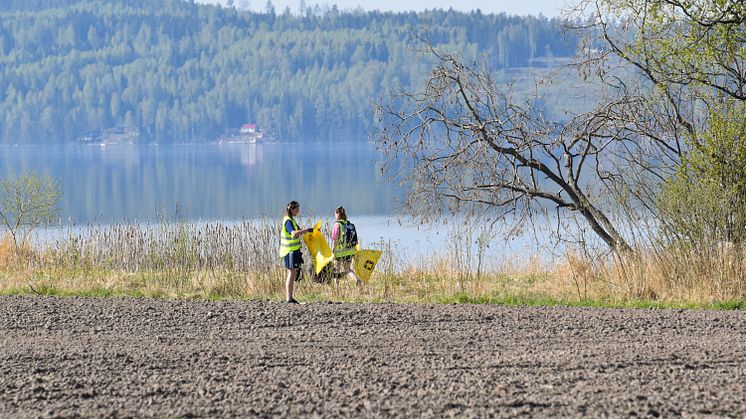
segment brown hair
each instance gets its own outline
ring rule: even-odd
[[[292,215],[291,213],[293,209],[298,208],[300,204],[296,201],[290,201],[287,205],[285,211],[285,215],[288,217],[292,217]]]
[[[346,221],[347,219],[346,213],[344,207],[342,206],[340,206],[335,209],[335,214],[336,214],[340,217],[338,218]]]

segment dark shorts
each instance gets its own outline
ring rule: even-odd
[[[303,263],[303,259],[302,254],[300,250],[296,251],[293,251],[284,256],[284,260],[285,268],[290,269],[296,268],[300,268]]]

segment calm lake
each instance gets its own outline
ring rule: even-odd
[[[243,219],[281,218],[287,201],[296,200],[302,204],[302,216],[307,222],[318,219],[332,220],[334,207],[344,205],[350,218],[355,224],[363,242],[391,242],[405,258],[427,259],[429,254],[449,252],[454,245],[453,236],[463,229],[454,221],[423,227],[397,215],[397,200],[405,192],[382,177],[376,166],[382,157],[371,143],[293,144],[242,144],[134,145],[85,146],[79,145],[55,146],[0,146],[0,178],[33,169],[59,180],[63,194],[61,202],[63,224],[70,224],[155,221],[161,215],[172,218],[178,213],[180,218],[200,222],[230,222]],[[533,247],[528,238],[508,242],[496,237],[489,242],[494,263],[504,263],[505,259],[526,258]]]
[[[375,161],[381,158],[370,143],[309,144],[265,144],[154,145],[150,146],[117,145],[101,146],[31,146],[3,147],[0,159],[0,176],[6,177],[16,172],[30,170],[48,174],[62,183],[62,217],[79,223],[92,221],[153,220],[161,213],[173,216],[178,206],[183,217],[194,220],[225,220],[262,217],[281,213],[286,203],[293,199],[302,203],[302,213],[331,214],[336,206],[344,204],[351,216],[392,215],[395,211],[394,197],[400,195],[397,189],[377,175]]]

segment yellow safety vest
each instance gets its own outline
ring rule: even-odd
[[[348,244],[346,238],[346,229],[344,225],[348,222],[344,220],[338,220],[337,222],[340,227],[340,232],[338,237],[334,245],[334,257],[337,258],[353,255],[356,253],[354,246],[350,247],[345,246]]]
[[[289,219],[291,221],[294,229],[299,230],[297,223],[295,222],[293,218],[285,216],[283,219],[280,234],[280,238],[279,257],[283,257],[293,251],[300,250],[301,248],[301,241],[300,237],[294,238],[292,236],[286,229],[286,223]]]

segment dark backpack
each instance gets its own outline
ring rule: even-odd
[[[345,240],[345,248],[351,248],[355,247],[358,243],[358,237],[355,226],[352,222],[347,221],[346,223],[340,223],[340,225],[343,230],[341,232]]]

